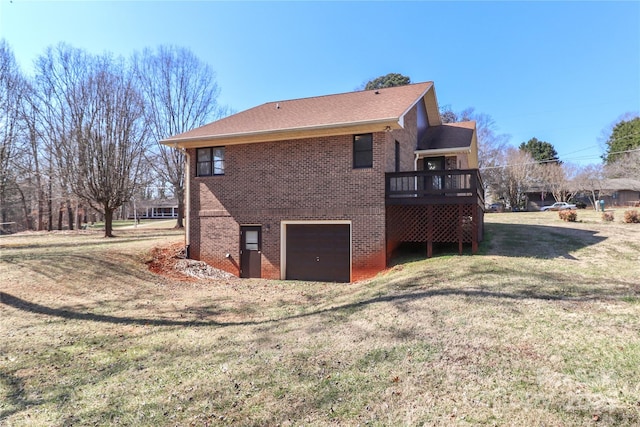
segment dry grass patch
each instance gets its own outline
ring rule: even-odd
[[[640,424],[640,383],[636,369],[640,364],[640,229],[636,224],[603,223],[597,213],[579,212],[579,222],[567,223],[547,213],[487,214],[486,239],[478,256],[438,256],[428,260],[410,256],[373,280],[350,284],[336,284],[235,279],[187,280],[153,274],[146,267],[154,248],[172,246],[183,238],[172,230],[124,230],[117,239],[105,239],[90,233],[10,236],[0,238],[0,293],[0,424],[13,425],[393,425],[634,425]]]

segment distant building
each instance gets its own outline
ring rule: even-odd
[[[174,198],[172,199],[140,200],[136,200],[135,205],[135,210],[136,212],[135,217],[139,219],[170,219],[178,217],[178,200]],[[130,203],[131,210],[129,216],[130,220],[134,218],[133,203]]]
[[[606,179],[601,182],[600,199],[605,201],[605,206],[610,207],[636,207],[640,206],[640,181],[627,178],[614,178],[612,179]]]

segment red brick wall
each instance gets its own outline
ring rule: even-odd
[[[386,172],[395,172],[395,141],[400,142],[400,171],[410,171],[414,170],[414,154],[417,144],[417,108],[413,107],[405,116],[405,129],[395,130],[389,133],[387,148],[387,159]]]
[[[400,142],[400,171],[414,171],[415,157],[414,152],[416,148],[418,136],[417,121],[417,108],[415,107],[405,114],[405,125],[404,129],[396,130],[392,131],[388,136],[387,151],[387,163],[386,172],[395,172],[395,141]],[[386,244],[385,263],[391,256],[393,252],[398,246],[400,242],[387,240]]]
[[[385,229],[385,171],[393,171],[395,163],[395,140],[401,143],[402,170],[412,170],[416,137],[414,131],[374,132],[373,168],[353,169],[352,135],[225,146],[225,176],[195,177],[195,149],[189,150],[191,165],[190,236],[190,255],[217,267],[239,275],[239,231],[241,225],[262,225],[262,276],[266,278],[280,278],[280,222],[288,220],[350,220],[352,230],[352,280],[357,280],[374,275],[386,267]],[[408,126],[415,122],[415,113],[409,112]]]

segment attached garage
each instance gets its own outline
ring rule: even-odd
[[[283,257],[282,261],[285,280],[300,280],[334,282],[350,282],[351,276],[351,225],[347,222],[324,222],[320,223],[302,222],[283,222],[282,229]]]

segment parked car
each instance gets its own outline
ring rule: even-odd
[[[504,212],[504,204],[500,203],[494,203],[490,205],[489,206],[487,210],[489,212]]]
[[[576,205],[574,204],[570,204],[566,202],[557,202],[549,206],[544,206],[539,210],[544,211],[556,211],[567,210],[576,209]]]

